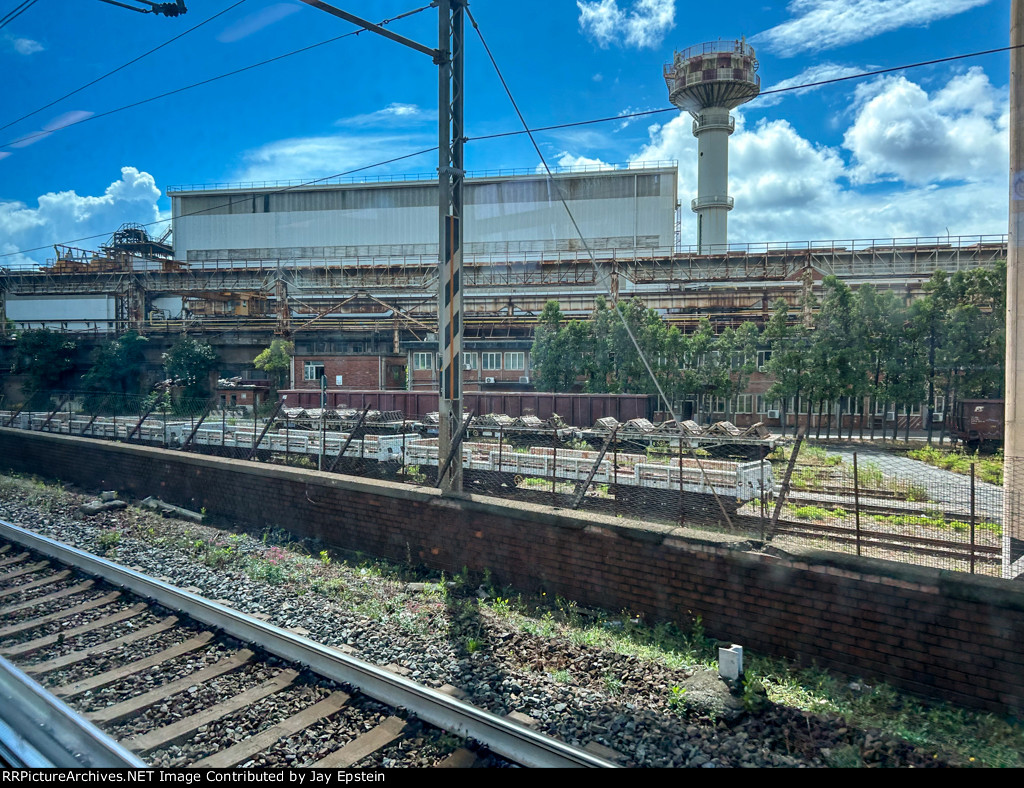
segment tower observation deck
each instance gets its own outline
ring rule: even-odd
[[[754,50],[744,40],[703,43],[674,53],[673,61],[663,68],[671,103],[694,116],[693,133],[698,139],[698,197],[691,202],[691,208],[698,216],[698,245],[702,255],[723,252],[727,249],[727,216],[733,205],[733,200],[728,194],[728,139],[736,126],[730,110],[756,97],[760,90],[760,78],[757,74],[758,64]]]

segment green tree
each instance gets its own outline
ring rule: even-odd
[[[207,398],[209,394],[209,374],[217,363],[218,357],[214,349],[207,343],[198,341],[183,334],[167,352],[163,353],[163,365],[167,375],[183,387],[184,396],[194,398]]]
[[[835,276],[829,275],[822,282],[824,291],[819,311],[816,317],[811,355],[812,373],[819,402],[819,414],[818,433],[822,425],[820,415],[824,404],[830,413],[837,403],[837,428],[841,434],[843,400],[850,401],[863,389],[869,360],[858,331],[854,296],[849,287]],[[826,422],[827,434],[831,432],[831,417]]]
[[[79,349],[75,340],[67,335],[47,329],[36,329],[22,332],[18,337],[14,353],[14,360],[10,371],[14,374],[22,374],[26,376],[25,390],[29,395],[42,391],[57,389],[67,382],[68,373],[74,368]]]
[[[864,392],[868,399],[866,413],[871,425],[870,437],[874,440],[876,404],[880,398],[885,403],[884,381],[883,376],[886,360],[896,352],[897,337],[902,321],[900,317],[903,307],[899,300],[890,290],[878,291],[872,284],[864,284],[858,288],[855,298],[855,309],[860,340],[864,349],[868,372]],[[861,436],[863,437],[863,419],[861,425]]]
[[[716,334],[709,319],[702,317],[697,331],[687,337],[687,347],[684,362],[685,367],[684,383],[687,393],[697,396],[697,417],[706,412],[709,422],[711,417],[713,398],[729,396],[731,367],[732,339],[728,334],[723,340]]]
[[[132,330],[120,337],[112,340],[97,348],[92,355],[90,368],[82,377],[83,385],[87,392],[125,394],[138,392],[147,338]]]
[[[775,302],[773,313],[763,333],[763,338],[771,349],[771,356],[766,365],[767,372],[775,379],[767,392],[767,397],[780,402],[782,430],[785,435],[788,402],[791,397],[794,404],[794,429],[799,433],[799,418],[798,405],[808,386],[810,371],[810,359],[808,351],[810,346],[809,331],[802,322],[791,325],[789,319],[790,309],[787,302],[780,298]]]
[[[266,372],[272,376],[272,382],[275,391],[281,388],[291,369],[292,359],[294,352],[294,343],[283,339],[274,339],[269,346],[259,353],[253,362],[256,369]]]

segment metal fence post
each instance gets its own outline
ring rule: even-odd
[[[613,495],[613,514],[617,515],[619,509],[617,476],[618,470],[618,441],[613,430],[613,485],[612,489]]]
[[[558,448],[557,429],[553,429],[553,440],[552,481],[551,487],[552,497],[552,505],[555,505],[556,480],[557,474],[557,450]]]
[[[767,535],[767,511],[765,498],[766,494],[765,489],[765,473],[764,464],[766,460],[762,457],[759,467],[760,473],[759,511],[761,523],[761,541],[764,542]]]
[[[859,489],[858,462],[858,455],[854,451],[853,456],[854,488],[855,518],[856,540],[856,555],[861,556],[861,541],[860,518]]]
[[[677,450],[679,493],[678,501],[679,509],[678,521],[681,526],[685,523],[684,500],[682,453],[682,429],[681,425],[677,425],[679,428]],[[669,465],[669,477],[670,479],[671,469]]]
[[[975,504],[976,500],[975,493],[975,463],[971,463],[970,484],[970,545],[971,549],[970,556],[970,573],[975,574],[975,539],[976,513]]]
[[[406,450],[406,440],[407,428],[405,420],[403,418],[402,429],[402,460],[400,470],[401,475],[404,481],[406,474],[407,463]]]
[[[502,486],[501,482],[503,470],[503,425],[499,424],[499,435],[498,468],[497,466],[498,474],[497,480],[498,482],[498,486]]]

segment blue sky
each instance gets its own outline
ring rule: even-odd
[[[233,5],[234,1],[188,0],[188,13],[175,19],[139,14],[93,0],[40,0],[0,31],[0,69],[6,76],[0,104],[0,192],[0,266],[43,261],[53,250],[20,251],[114,231],[123,221],[148,222],[169,216],[168,186],[326,177],[436,145],[436,70],[427,57],[366,32],[221,80],[102,117],[102,113],[349,32],[353,26],[294,0],[247,0],[148,57],[28,118],[12,123]],[[1008,55],[1001,53],[757,99],[735,111],[737,130],[730,143],[731,242],[990,234],[1006,232]],[[669,108],[661,67],[680,49],[706,41],[746,37],[757,50],[763,90],[1005,46],[1009,37],[1009,0],[808,0],[695,4],[670,0],[475,0],[470,7],[528,123],[541,126]],[[553,165],[679,160],[683,206],[696,194],[696,145],[689,117],[673,112],[537,134],[542,152]],[[473,29],[467,25],[466,158],[469,171],[536,170],[539,159],[526,137],[475,141],[471,138],[520,129],[519,123]],[[438,12],[431,8],[391,24],[395,31],[435,47]],[[341,2],[337,6],[379,22],[420,7],[412,1]],[[436,172],[436,152],[366,171],[366,176]],[[687,208],[682,215],[682,243],[695,242],[696,218]],[[0,17],[20,3],[0,0]],[[74,244],[95,249],[103,237]]]

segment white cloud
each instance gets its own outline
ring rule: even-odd
[[[369,134],[365,135],[343,135],[297,138],[272,142],[243,154],[244,166],[231,180],[243,182],[255,182],[297,179],[309,180],[328,177],[417,150],[436,146],[436,139],[425,135],[403,134]],[[366,176],[396,171],[411,172],[428,160],[428,167],[436,167],[436,151],[431,151],[418,158],[404,159],[393,166],[383,166],[365,171]]]
[[[628,11],[620,9],[617,0],[594,0],[590,2],[580,0],[577,4],[580,11],[579,24],[584,33],[592,38],[604,49],[612,43],[640,48],[659,46],[666,33],[674,27],[675,0],[636,0]]]
[[[292,3],[276,3],[253,13],[228,26],[217,36],[217,40],[223,43],[232,43],[247,37],[289,16],[303,7]]]
[[[859,88],[855,95],[859,106],[855,121],[845,134],[843,144],[853,155],[852,179],[859,183],[870,183],[888,179],[896,179],[915,186],[946,181],[974,181],[1004,176],[1007,171],[1007,98],[997,93],[980,67],[974,67],[965,73],[954,77],[931,98],[919,85],[901,76],[882,79]]]
[[[577,156],[563,150],[553,162],[549,160],[548,164],[553,172],[572,170],[589,170],[614,169],[613,165],[600,159],[583,156]],[[536,166],[536,172],[544,175],[547,171],[542,162]]]
[[[730,141],[730,193],[736,200],[729,218],[729,240],[736,243],[934,236],[965,234],[1005,234],[1007,211],[1007,109],[1005,96],[991,86],[982,69],[972,68],[930,94],[903,78],[884,79],[858,87],[842,148],[816,145],[802,136],[787,120],[763,120],[750,128],[741,111],[736,111],[736,131]],[[662,125],[650,125],[648,141],[630,161],[679,160],[683,245],[696,243],[696,219],[688,208],[697,191],[697,140],[692,136],[690,116],[682,113]]]
[[[13,148],[23,148],[41,141],[55,132],[80,122],[92,116],[94,112],[81,110],[68,111],[55,117],[43,125],[42,129],[22,135],[6,146]]]
[[[989,0],[880,0],[792,0],[787,9],[793,17],[777,26],[753,36],[751,42],[783,57],[790,57],[808,51],[818,51],[842,46],[864,40],[886,32],[906,27],[924,26],[933,21],[956,15],[972,8],[987,4]]]
[[[780,81],[767,88],[747,106],[761,109],[780,104],[786,96],[799,95],[818,90],[820,86],[799,88],[795,86],[808,85],[862,73],[863,69],[826,62],[809,67],[792,77]],[[783,91],[777,93],[770,91]]]
[[[21,55],[27,56],[39,52],[44,51],[45,47],[35,40],[24,38],[15,38],[11,43],[15,52]]]
[[[51,192],[40,196],[34,208],[20,202],[0,202],[0,255],[0,266],[40,264],[52,255],[52,243],[69,243],[78,238],[90,238],[71,245],[95,250],[124,222],[147,223],[162,218],[157,203],[161,195],[152,176],[134,167],[121,167],[121,177],[109,185],[101,196],[78,195],[75,191]],[[25,254],[10,254],[20,249],[29,249],[43,246],[41,251]]]
[[[392,103],[382,109],[369,113],[362,114],[340,119],[335,122],[335,126],[350,127],[385,126],[404,125],[421,122],[437,120],[437,111],[433,109],[425,109],[415,104],[399,103]]]
[[[32,39],[16,36],[6,31],[0,32],[0,51],[11,51],[19,55],[28,56],[45,50],[45,47],[39,42]]]

